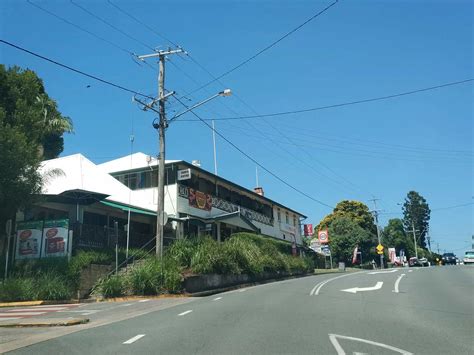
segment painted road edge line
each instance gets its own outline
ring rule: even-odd
[[[222,299],[222,297],[217,297],[212,300],[215,301]]]
[[[393,292],[398,293],[399,293],[399,284],[401,280],[406,274],[401,274],[397,279],[395,283]]]
[[[183,316],[188,314],[194,311],[191,310],[188,310],[183,312],[179,314],[177,315],[179,316]]]
[[[131,344],[144,337],[146,335],[144,334],[139,334],[122,343],[123,344]]]
[[[397,353],[404,355],[413,355],[412,353],[396,347],[381,343],[356,337],[344,336],[336,334],[329,334],[330,340],[336,351],[338,355],[346,355],[346,353],[339,343],[338,338],[342,339],[355,341],[364,343],[391,350]]]
[[[353,272],[325,280],[319,283],[314,287],[310,293],[310,295],[319,295],[319,292],[322,287],[326,284],[334,280],[344,277],[357,274],[364,273],[366,272],[364,271],[359,271],[357,272]]]

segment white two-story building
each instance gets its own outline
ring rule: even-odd
[[[110,231],[116,221],[122,234],[129,230],[130,246],[140,246],[155,235],[156,225],[158,159],[140,152],[131,155],[96,165],[81,154],[73,155],[45,161],[42,166],[42,172],[60,171],[48,178],[43,190],[43,200],[33,208],[26,211],[23,216],[24,220],[68,218],[76,231],[75,245],[79,246],[102,247],[110,245]],[[301,245],[301,220],[307,218],[302,214],[265,196],[261,187],[250,190],[185,161],[166,161],[165,180],[165,211],[168,217],[168,221],[165,227],[165,246],[173,240],[189,236],[212,235],[216,240],[223,241],[233,233],[243,231],[258,233],[274,238]]]

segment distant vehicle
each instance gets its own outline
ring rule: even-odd
[[[418,259],[418,261],[421,265],[422,266],[430,266],[430,262],[426,259],[428,258],[423,258],[425,257]]]
[[[445,265],[456,265],[456,256],[452,253],[444,253],[442,257],[442,264]]]
[[[414,257],[411,257],[408,262],[409,267],[419,266],[423,266],[423,265],[418,258]]]
[[[474,262],[474,250],[468,250],[470,251],[466,251],[464,257],[463,262],[465,265],[469,264],[473,264]]]

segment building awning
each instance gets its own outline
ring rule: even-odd
[[[135,213],[152,216],[156,216],[156,212],[155,212],[148,210],[135,207],[129,206],[115,202],[107,201],[104,200],[99,202],[110,207],[116,208],[121,210],[127,212],[130,210],[130,212]]]
[[[256,233],[260,233],[260,229],[256,226],[246,217],[239,212],[241,211],[236,211],[231,213],[226,213],[208,218],[203,218],[190,215],[186,217],[180,219],[181,221],[190,220],[198,221],[204,224],[219,222],[222,222],[256,232]]]

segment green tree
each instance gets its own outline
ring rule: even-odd
[[[32,70],[23,70],[17,67],[13,67],[6,69],[4,65],[0,65],[0,205],[0,231],[4,231],[4,224],[7,219],[13,218],[16,211],[30,203],[35,194],[39,193],[41,189],[42,177],[38,172],[38,168],[42,160],[56,157],[63,151],[63,134],[73,129],[71,120],[67,117],[62,116],[58,110],[56,102],[47,95],[42,81]]]
[[[374,223],[374,219],[367,206],[361,202],[355,201],[343,200],[337,204],[332,213],[324,217],[316,228],[315,233],[319,230],[324,229],[330,227],[334,220],[341,217],[345,217],[349,219],[358,225],[363,229],[375,235],[376,233],[376,226]]]
[[[403,223],[406,231],[412,231],[414,226],[417,240],[417,245],[426,249],[426,235],[429,229],[430,211],[428,204],[425,199],[417,191],[410,191],[405,199],[403,207],[403,215],[404,213]]]
[[[343,261],[349,264],[352,262],[352,257],[354,249],[357,245],[362,253],[362,257],[366,262],[375,258],[375,252],[374,247],[378,244],[375,235],[369,231],[364,229],[353,220],[345,216],[334,218],[328,229],[328,231],[330,238],[330,246],[333,257],[336,261]]]
[[[386,248],[391,247],[396,249],[397,254],[399,254],[400,250],[404,250],[407,257],[415,256],[413,240],[411,234],[405,232],[403,220],[397,218],[395,219],[390,219],[387,226],[383,229],[382,234],[382,243]]]

